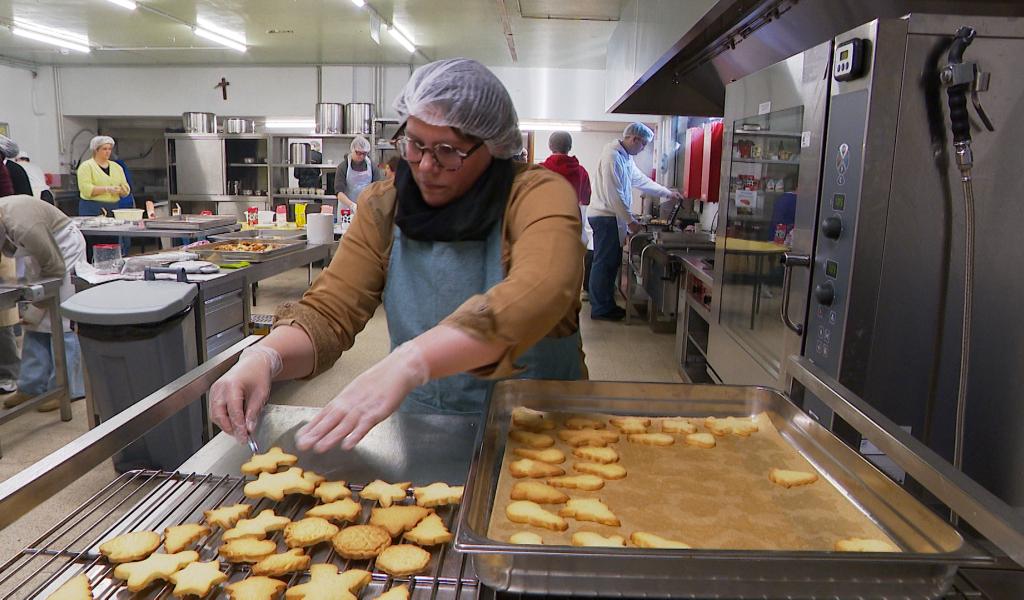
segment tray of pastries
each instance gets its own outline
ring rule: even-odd
[[[951,527],[801,411],[781,392],[759,387],[573,382],[502,382],[495,390],[467,483],[465,504],[458,526],[456,549],[471,554],[481,583],[517,593],[660,595],[683,589],[696,596],[741,598],[784,597],[883,597],[896,587],[926,596],[943,590],[952,576],[951,564],[973,564],[987,560]]]
[[[302,240],[276,240],[254,239],[241,239],[222,241],[197,247],[193,250],[202,255],[209,257],[217,254],[222,260],[233,261],[239,261],[258,262],[270,259],[302,248],[306,243]]]

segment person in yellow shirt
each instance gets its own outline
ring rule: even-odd
[[[103,214],[104,210],[111,216],[113,210],[118,208],[120,199],[130,194],[131,190],[122,167],[111,159],[115,142],[110,136],[95,136],[90,142],[90,148],[93,154],[92,158],[81,163],[77,171],[77,179],[80,195],[79,216],[95,216]],[[122,254],[126,254],[130,246],[129,238],[105,239],[93,238],[92,243],[120,242]]]
[[[114,147],[114,140],[108,136],[96,136],[89,143],[94,157],[81,163],[77,171],[77,180],[80,193],[79,214],[83,216],[94,216],[102,214],[102,208],[111,211],[116,208],[121,197],[129,195],[130,190],[123,168],[110,158]]]

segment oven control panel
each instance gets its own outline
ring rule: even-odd
[[[862,90],[833,96],[826,133],[826,142],[815,246],[804,355],[832,376],[838,378],[843,354],[844,338],[851,333],[846,330],[854,262],[854,246],[858,222],[863,162],[863,151],[868,101],[868,91]],[[821,405],[815,413],[815,406],[804,406],[810,414],[822,421],[831,421],[831,413]]]

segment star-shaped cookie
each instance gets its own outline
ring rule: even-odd
[[[155,581],[160,580],[167,580],[170,576],[190,563],[197,561],[200,557],[196,551],[184,551],[173,554],[154,554],[142,561],[119,564],[114,571],[114,576],[119,579],[126,580],[128,589],[133,592],[140,591]]]
[[[313,495],[323,502],[327,503],[351,497],[352,493],[345,481],[338,481],[320,482]]]
[[[375,500],[383,507],[389,507],[393,503],[401,500],[406,497],[406,490],[411,486],[411,482],[406,482],[391,484],[378,479],[365,486],[360,493],[360,498]]]
[[[270,449],[266,453],[253,455],[252,458],[241,466],[241,472],[248,475],[254,475],[265,472],[274,473],[282,466],[292,466],[298,462],[298,457],[294,455],[286,453],[279,447],[275,446]]]
[[[217,559],[210,562],[192,562],[183,569],[172,574],[169,579],[175,586],[171,594],[177,597],[192,595],[203,597],[209,594],[213,587],[227,580],[227,575],[220,571],[220,563]]]

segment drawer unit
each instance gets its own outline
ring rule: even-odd
[[[208,337],[244,323],[244,296],[242,287],[229,292],[203,300],[203,306],[206,328],[205,332]]]

